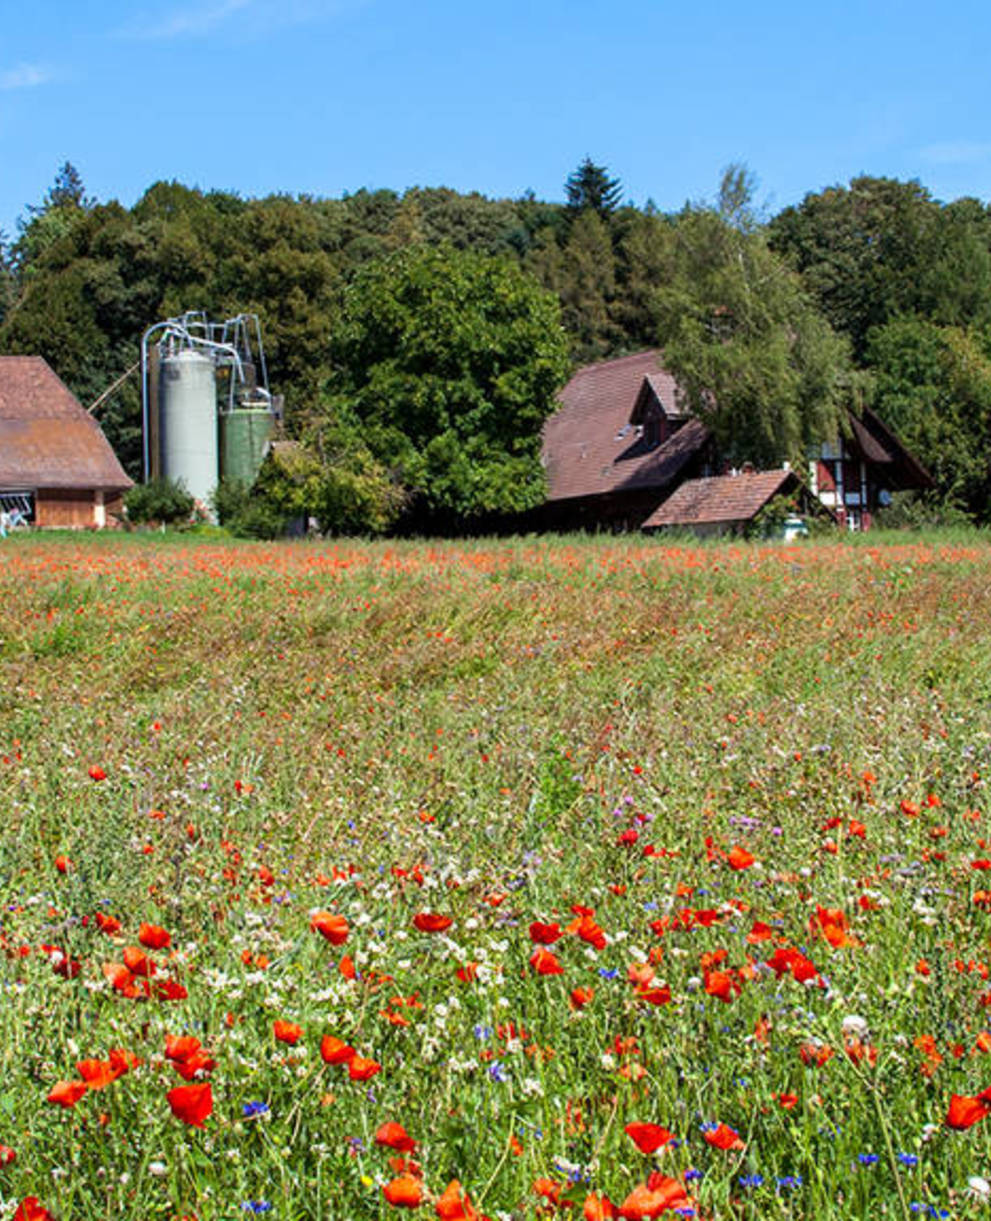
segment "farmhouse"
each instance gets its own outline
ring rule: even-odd
[[[41,527],[100,528],[111,524],[121,509],[122,495],[132,485],[95,420],[85,410],[42,358],[29,356],[0,356],[0,506],[8,510],[18,508],[27,520]]]
[[[658,351],[648,351],[579,369],[560,395],[561,408],[544,424],[543,457],[548,483],[548,500],[537,518],[542,527],[562,529],[643,529],[686,528],[703,534],[744,528],[777,495],[814,496],[839,523],[851,529],[868,529],[876,509],[887,504],[893,491],[931,486],[930,477],[874,414],[866,410],[850,419],[849,436],[823,443],[810,462],[808,488],[791,470],[741,473],[725,471],[706,426],[683,409],[675,379],[662,367]]]

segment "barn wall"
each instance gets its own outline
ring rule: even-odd
[[[44,528],[93,528],[96,524],[94,511],[95,503],[95,494],[92,490],[74,489],[68,490],[38,489],[36,500],[36,526]]]

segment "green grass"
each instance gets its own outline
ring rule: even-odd
[[[684,1182],[699,1217],[982,1216],[967,1180],[987,1170],[991,1127],[947,1127],[951,1095],[976,1096],[991,1084],[986,1042],[991,999],[985,779],[991,766],[990,544],[979,534],[855,539],[768,547],[584,538],[454,543],[229,544],[210,538],[8,538],[0,551],[0,782],[2,898],[0,1139],[17,1157],[0,1171],[3,1202],[34,1196],[56,1217],[237,1218],[263,1200],[276,1218],[392,1217],[381,1188],[398,1174],[373,1134],[390,1119],[414,1136],[426,1216],[451,1179],[462,1182],[480,1216],[518,1219],[554,1209],[533,1185],[550,1179],[579,1217],[590,1191],[622,1203],[653,1169]],[[182,1081],[164,1055],[166,1034],[195,1034],[212,1056],[213,1111],[199,1130],[173,1117],[165,1095]],[[142,921],[167,928],[173,946],[149,954],[187,999],[127,999],[103,972],[135,946]],[[138,1055],[141,1065],[63,1111],[45,1100],[54,1085],[115,1047]],[[572,925],[576,907],[592,910],[605,939],[566,932],[553,947],[564,973],[541,976],[532,967],[531,921]],[[382,1070],[362,1083],[319,1057],[322,1035],[342,1037]],[[623,1131],[634,1120],[665,1125],[678,1141],[649,1157]],[[765,965],[779,947],[797,948],[815,967],[809,984]],[[309,928],[314,910],[344,914],[351,932],[338,948]],[[855,1014],[870,1027],[863,1060],[846,1054],[842,1022]],[[646,962],[672,998],[658,1005],[627,974]],[[743,1149],[712,1148],[703,1129],[722,1121],[739,1133]],[[446,933],[418,932],[412,917],[428,911],[454,918]],[[296,1048],[272,1037],[276,1017],[304,1027]],[[803,1063],[800,1049],[816,1040],[834,1053],[820,1068]],[[55,973],[50,946],[80,965],[74,979]],[[728,1004],[710,993],[721,970],[731,977]],[[818,908],[841,910],[832,937],[828,942]],[[726,857],[738,845],[757,863],[734,870]],[[98,930],[96,912],[120,919],[118,935]],[[769,940],[747,939],[757,920],[771,926]],[[583,1008],[570,998],[578,987],[595,991]]]

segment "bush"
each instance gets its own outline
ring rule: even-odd
[[[877,528],[919,531],[945,527],[973,526],[973,518],[956,503],[942,499],[937,495],[906,491],[894,493],[890,505],[877,511],[873,522]]]
[[[237,537],[261,539],[275,539],[286,532],[287,516],[276,504],[241,481],[235,480],[222,480],[210,498],[219,523]]]
[[[131,488],[124,497],[124,507],[129,521],[136,524],[154,522],[166,524],[189,523],[193,517],[195,501],[182,482],[163,478],[159,478]]]

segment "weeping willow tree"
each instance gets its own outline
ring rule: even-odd
[[[688,407],[711,427],[724,457],[736,462],[750,461],[762,467],[803,460],[811,444],[838,435],[840,409],[849,394],[850,376],[846,346],[817,311],[797,277],[770,248],[750,206],[751,192],[745,172],[735,168],[726,173],[717,207],[688,205],[678,217],[666,280],[656,299],[664,361],[681,385]]]

